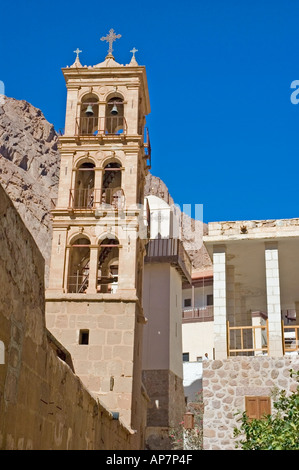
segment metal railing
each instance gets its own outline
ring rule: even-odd
[[[196,308],[184,308],[182,312],[182,319],[183,323],[194,322],[214,321],[214,311],[213,306],[204,306],[206,307]]]
[[[246,326],[235,326],[231,327],[228,320],[227,323],[227,355],[230,356],[234,354],[254,353],[255,354],[257,353],[268,354],[269,342],[269,338],[268,319],[264,325]],[[234,338],[235,346],[237,345],[237,347],[231,348],[231,334],[234,334]]]
[[[118,188],[92,189],[74,189],[70,190],[69,207],[76,210],[93,210],[96,208],[100,208],[103,204],[107,210],[108,206],[113,208],[117,210],[124,209],[125,201],[124,192],[122,188],[116,187]]]
[[[92,189],[89,188],[85,189],[74,189],[70,190],[69,207],[73,209],[93,209],[97,201],[100,203],[100,190]]]
[[[76,135],[84,136],[111,135],[123,135],[127,133],[127,126],[125,118],[122,116],[110,116],[108,117],[83,117],[77,118]]]
[[[87,288],[88,288],[89,278],[89,273],[87,269],[82,272],[84,273],[77,271],[77,275],[69,275],[68,278],[68,287],[67,289],[68,293],[85,293]]]

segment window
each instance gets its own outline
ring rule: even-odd
[[[77,238],[72,241],[70,247],[69,267],[68,280],[68,293],[86,293],[89,283],[89,272],[90,250],[90,240],[86,237],[80,237],[82,238]]]
[[[89,330],[80,330],[79,339],[79,344],[84,345],[88,345],[89,343]]]
[[[184,299],[184,307],[191,307],[191,298],[186,298],[188,299]]]
[[[97,291],[103,293],[116,293],[118,288],[118,277],[119,245],[119,241],[115,238],[106,238],[101,240],[99,245],[98,268]]]
[[[98,105],[99,100],[97,96],[89,93],[89,94],[84,96],[81,103],[81,107],[79,123],[79,135],[97,135],[99,128],[99,103]]]
[[[213,294],[209,294],[208,296],[207,294],[207,306],[213,306]]]
[[[189,362],[189,353],[183,353],[183,362]]]
[[[246,413],[249,419],[260,419],[267,415],[271,414],[271,404],[270,397],[264,396],[248,396],[246,397],[245,398],[245,407]]]

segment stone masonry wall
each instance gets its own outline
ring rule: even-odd
[[[161,370],[144,370],[142,373],[142,379],[150,400],[148,407],[147,414],[146,448],[150,450],[167,450],[171,449],[171,442],[169,438],[169,429],[178,427],[183,418],[186,409],[184,397],[183,380],[171,371],[159,369]]]
[[[297,385],[296,381],[290,378],[289,369],[299,370],[299,356],[287,356],[279,358],[273,358],[266,356],[258,357],[232,357],[224,360],[204,361],[203,366],[203,387],[204,409],[203,429],[204,435],[204,450],[234,450],[236,442],[233,437],[233,430],[238,425],[235,414],[239,411],[243,412],[245,408],[245,396],[271,396],[275,387],[286,390],[290,392],[295,390]]]
[[[91,395],[69,365],[57,356],[57,351],[50,342],[45,325],[44,272],[44,260],[36,245],[10,200],[0,185],[0,344],[5,346],[5,357],[0,362],[0,449],[31,449],[35,450],[58,449],[106,449],[110,450],[138,448],[137,436],[109,413],[102,404]]]

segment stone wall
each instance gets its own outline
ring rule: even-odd
[[[245,396],[271,396],[275,387],[286,390],[290,392],[295,390],[297,385],[296,381],[290,378],[289,369],[299,370],[299,356],[287,356],[280,358],[273,358],[266,356],[258,357],[233,357],[223,360],[207,361],[203,362],[203,382],[204,416],[203,424],[204,434],[204,450],[234,450],[236,442],[233,437],[233,430],[238,425],[235,414],[239,411],[243,412],[245,408]]]
[[[146,448],[152,450],[166,450],[171,449],[171,442],[169,438],[169,429],[173,427],[177,427],[182,420],[186,410],[184,398],[183,380],[171,371],[162,370],[144,370],[142,373],[142,379],[150,400],[148,407],[147,418],[146,441]]]
[[[0,341],[5,347],[4,365],[0,363],[0,449],[62,449],[94,449],[123,450],[140,448],[139,437],[126,427],[107,410],[96,398],[92,396],[75,374],[68,353],[48,333],[45,325],[44,272],[44,259],[9,198],[0,185]]]

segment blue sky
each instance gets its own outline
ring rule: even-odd
[[[19,99],[24,99],[40,109],[57,130],[64,127],[66,88],[61,68],[73,64],[75,57],[74,51],[78,46],[82,51],[80,58],[83,65],[93,65],[105,59],[108,44],[99,40],[112,28],[123,37],[114,44],[114,55],[117,61],[125,64],[130,61],[132,48],[137,47],[136,57],[139,64],[146,66],[151,104],[151,114],[147,119],[152,145],[152,172],[166,183],[173,198],[179,206],[203,204],[203,221],[290,218],[299,217],[298,199],[299,147],[299,106],[291,103],[291,83],[299,78],[299,0],[241,0],[130,1],[73,1],[2,0],[1,5],[1,29],[0,34],[1,56],[0,79],[5,83],[5,95]]]

